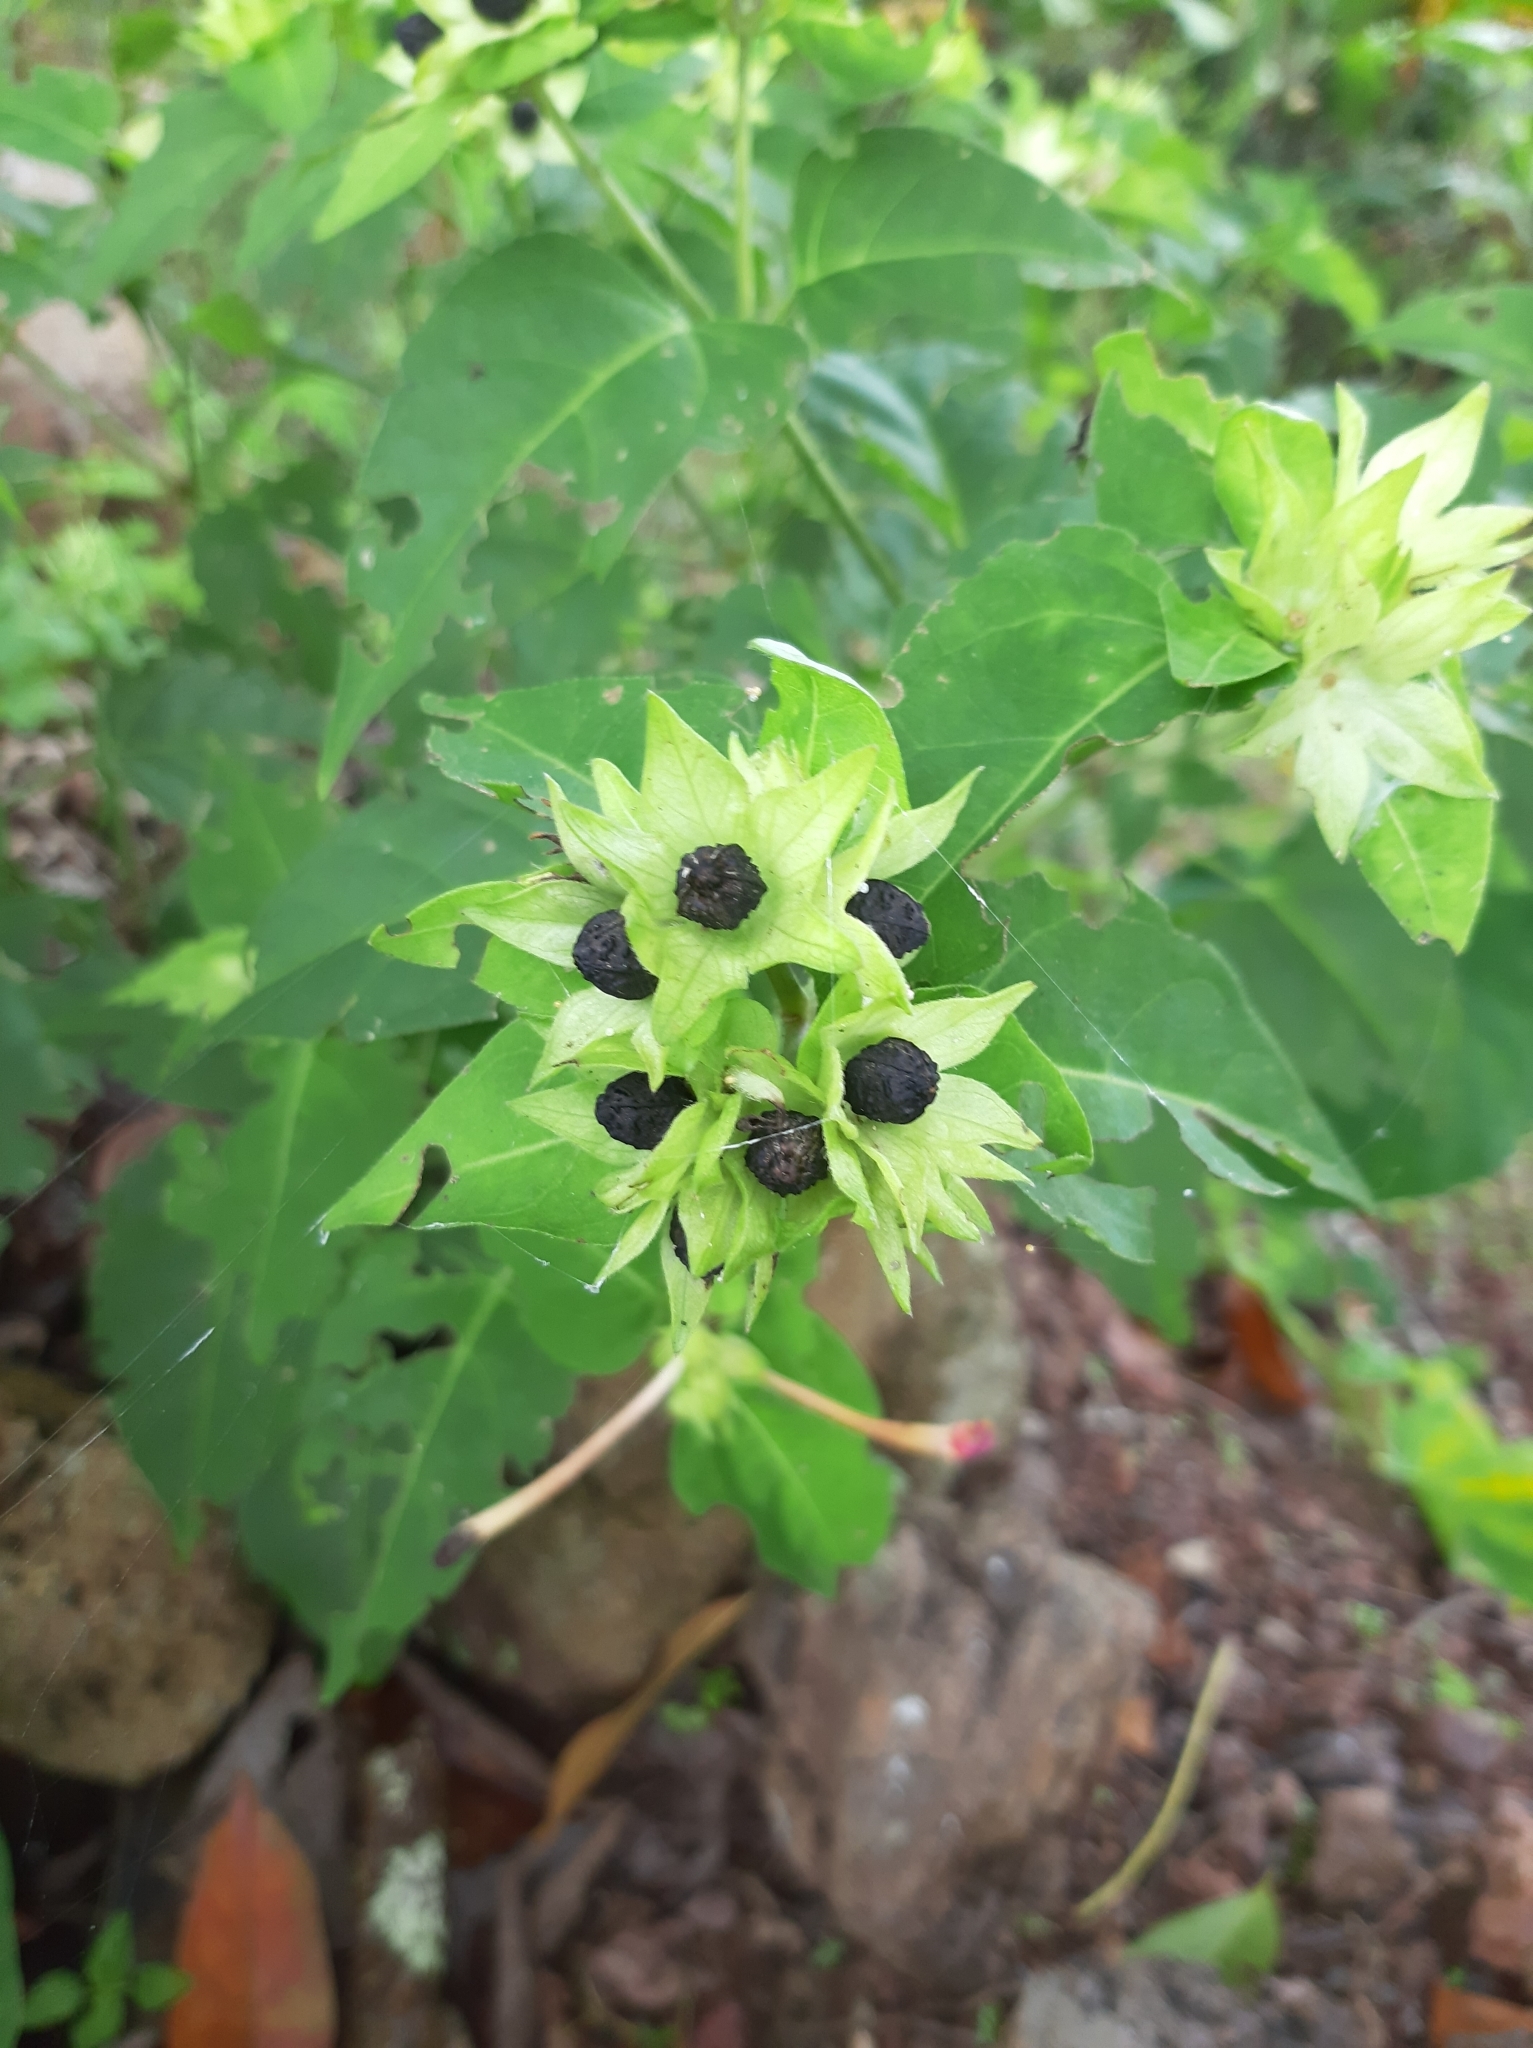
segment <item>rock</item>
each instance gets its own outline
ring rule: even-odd
[[[835,1222],[826,1233],[819,1271],[805,1299],[840,1333],[878,1381],[888,1413],[902,1419],[948,1422],[973,1418],[990,1420],[1003,1444],[1015,1437],[1028,1389],[1029,1349],[1008,1269],[1015,1252],[1007,1229],[974,1243],[935,1237],[933,1241],[943,1285],[917,1267],[912,1274],[912,1314],[900,1312],[864,1234],[848,1222]],[[941,1490],[949,1476],[933,1464],[916,1476],[924,1490]]]
[[[19,323],[19,337],[64,383],[156,445],[163,443],[163,427],[148,391],[154,367],[147,335],[134,312],[121,299],[109,302],[107,319],[98,324],[70,300],[53,300],[38,306]],[[18,358],[6,357],[0,360],[0,407],[11,408],[3,429],[3,441],[49,454],[79,457],[98,437],[86,414],[71,407]]]
[[[1533,1804],[1507,1787],[1497,1791],[1490,1823],[1482,1844],[1486,1873],[1485,1889],[1472,1908],[1469,1926],[1470,1954],[1490,1967],[1520,1976],[1533,1987]]]
[[[431,1633],[451,1660],[496,1685],[510,1685],[560,1721],[579,1720],[606,1709],[636,1689],[666,1636],[699,1607],[741,1577],[752,1554],[751,1534],[742,1519],[723,1507],[693,1518],[677,1503],[669,1482],[665,1430],[658,1422],[629,1438],[582,1482],[487,1548],[472,1574],[434,1617]],[[558,1435],[561,1449],[578,1440],[624,1400],[637,1383],[626,1376],[585,1382]]]
[[[205,1745],[245,1697],[268,1659],[273,1629],[273,1610],[243,1576],[226,1532],[215,1525],[184,1564],[149,1488],[109,1429],[104,1407],[92,1401],[46,1441],[35,1422],[0,1410],[0,1621],[0,1743],[57,1774],[130,1786],[177,1767]]]
[[[838,1925],[891,1961],[931,1980],[951,1980],[972,1960],[989,1906],[961,1895],[980,1858],[1017,1857],[1067,1813],[1113,1742],[1117,1714],[1140,1680],[1141,1659],[1155,1628],[1154,1604],[1119,1573],[1056,1549],[1039,1533],[1026,1500],[1002,1499],[964,1524],[936,1504],[906,1523],[870,1567],[847,1575],[836,1601],[784,1592],[760,1602],[747,1626],[745,1650],[769,1708],[761,1783],[770,1823],[798,1878],[826,1895]]]
[[[1396,1795],[1391,1787],[1373,1785],[1336,1788],[1325,1793],[1320,1803],[1318,1843],[1308,1882],[1318,1901],[1334,1907],[1378,1908],[1395,1898],[1419,1870],[1412,1848],[1396,1825]]]
[[[1439,1704],[1427,1717],[1423,1736],[1431,1756],[1446,1769],[1465,1775],[1489,1774],[1503,1759],[1509,1746],[1507,1733],[1497,1716],[1482,1709],[1461,1709]]]
[[[427,1732],[418,1729],[397,1745],[372,1749],[361,1772],[356,1869],[356,1939],[350,1958],[350,2003],[356,2039],[372,2048],[446,2048],[439,1988],[448,1954],[445,1782],[442,1766]]]
[[[1381,1784],[1397,1790],[1404,1776],[1398,1754],[1399,1734],[1393,1724],[1378,1722],[1354,1729],[1327,1729],[1305,1737],[1293,1745],[1288,1760],[1292,1769],[1312,1795],[1337,1786]]]
[[[1306,1647],[1303,1636],[1293,1625],[1279,1616],[1268,1615],[1259,1622],[1255,1631],[1255,1640],[1257,1644],[1289,1659],[1296,1659],[1303,1655]]]
[[[1193,1537],[1172,1544],[1165,1553],[1165,1562],[1169,1572],[1179,1580],[1207,1589],[1217,1590],[1222,1582],[1222,1569],[1220,1555],[1216,1544],[1207,1537]]]
[[[657,2018],[671,2012],[681,2000],[685,1986],[683,1973],[665,1947],[669,1929],[663,1924],[625,1929],[591,1953],[588,1964],[591,1981],[604,2001],[622,2011]]]
[[[1225,1987],[1211,1969],[1170,1959],[1129,1959],[1115,1966],[1093,1963],[1073,1964],[1030,1974],[1005,2036],[1005,2048],[1301,2048],[1357,2048],[1351,2013],[1318,1992],[1299,2009],[1275,1996],[1268,1985],[1257,2003]]]

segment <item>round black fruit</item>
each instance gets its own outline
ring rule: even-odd
[[[498,25],[507,25],[516,21],[528,10],[533,0],[472,0],[473,9],[483,20]]]
[[[845,906],[848,914],[867,924],[883,942],[895,958],[904,958],[924,945],[930,936],[930,925],[925,911],[916,899],[886,880],[874,879],[862,885]]]
[[[940,1069],[928,1053],[907,1040],[891,1036],[859,1052],[846,1066],[844,1080],[846,1101],[855,1113],[870,1120],[894,1124],[909,1124],[920,1118],[935,1100],[940,1082]]]
[[[678,1077],[665,1077],[657,1090],[651,1090],[645,1074],[636,1071],[623,1075],[608,1085],[598,1097],[593,1110],[597,1121],[611,1139],[644,1152],[656,1149],[678,1115],[697,1100],[689,1083]]]
[[[746,1148],[746,1166],[759,1183],[770,1192],[785,1197],[803,1193],[828,1176],[829,1168],[824,1136],[817,1119],[785,1109],[774,1109],[745,1120],[742,1128],[751,1135]]]
[[[736,930],[755,909],[766,895],[766,884],[750,856],[737,843],[702,846],[685,855],[678,867],[675,886],[678,914],[711,930]]]
[[[410,59],[416,60],[430,47],[442,38],[444,30],[425,13],[417,11],[403,17],[394,23],[392,33],[394,41]]]
[[[513,132],[519,137],[528,138],[537,130],[540,120],[540,111],[533,101],[522,99],[512,103],[508,112],[508,121]]]
[[[672,1247],[679,1262],[686,1271],[691,1271],[686,1233],[677,1211],[672,1209],[669,1226],[669,1236]],[[705,1283],[710,1284],[717,1280],[725,1268],[720,1264],[703,1276]]]
[[[572,956],[576,970],[601,992],[625,1000],[638,1000],[655,993],[659,979],[643,966],[632,948],[621,911],[613,909],[597,913],[585,923],[575,941]]]

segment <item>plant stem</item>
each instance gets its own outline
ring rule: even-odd
[[[734,249],[737,317],[743,321],[754,320],[756,312],[756,268],[753,242],[751,186],[753,141],[750,94],[750,70],[755,40],[750,25],[749,0],[738,0],[735,12],[736,62],[736,103],[734,133]]]
[[[804,469],[825,497],[833,515],[891,603],[899,604],[903,593],[896,573],[887,557],[869,533],[808,427],[797,415],[793,414],[784,423],[784,433]]]
[[[711,321],[716,316],[712,304],[649,218],[580,135],[554,105],[544,89],[539,89],[535,98],[541,114],[572,155],[581,170],[623,220],[690,313],[701,321]]]
[[[666,1400],[682,1376],[685,1359],[678,1353],[627,1402],[559,1462],[499,1502],[459,1522],[438,1547],[433,1558],[438,1567],[447,1567],[523,1520],[572,1485],[609,1450]]]
[[[584,174],[626,224],[687,310],[700,322],[712,322],[716,310],[655,225],[541,89],[535,95],[540,112],[570,152]],[[806,425],[793,413],[785,419],[783,432],[804,470],[825,498],[831,512],[891,603],[898,603],[903,595],[895,570],[866,529],[857,510]]]
[[[961,1461],[993,1448],[994,1434],[988,1423],[968,1422],[949,1425],[904,1422],[865,1413],[766,1367],[758,1381],[772,1392],[889,1449],[909,1454]]]
[[[1241,1665],[1236,1638],[1226,1637],[1219,1645],[1211,1661],[1173,1778],[1160,1808],[1150,1828],[1116,1873],[1076,1908],[1073,1916],[1078,1923],[1097,1918],[1126,1898],[1170,1844],[1193,1794],[1220,1714]]]

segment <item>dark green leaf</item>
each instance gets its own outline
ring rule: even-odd
[[[0,1834],[0,2048],[13,2048],[22,2028],[25,1998],[16,1932],[12,1871],[8,1843]]]
[[[0,954],[0,1071],[6,1076],[4,1102],[0,1112],[0,1191],[25,1195],[37,1190],[53,1168],[54,1146],[32,1124],[30,1119],[65,1117],[91,1081],[89,1064],[52,1043],[25,982],[9,978],[7,961]]]
[[[25,2031],[38,2031],[57,2026],[69,2020],[80,2010],[86,1995],[82,1979],[72,1970],[58,1969],[46,1973],[35,1981],[26,1994],[23,2026]],[[14,2038],[5,2033],[4,2026],[0,2022],[0,2041]]]
[[[904,755],[913,803],[932,802],[975,766],[984,769],[961,819],[961,835],[944,851],[955,862],[1052,781],[1072,748],[1096,736],[1119,741],[1143,738],[1186,709],[1187,699],[1166,665],[1166,638],[1159,598],[1170,579],[1125,535],[1103,529],[1069,528],[1044,543],[1011,542],[928,613],[892,664],[905,696],[889,715]],[[932,888],[943,869],[931,863],[917,871],[921,894]]]

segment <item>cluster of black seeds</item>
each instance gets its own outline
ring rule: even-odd
[[[828,1176],[829,1164],[823,1133],[818,1119],[793,1111],[776,1108],[744,1120],[741,1128],[750,1134],[745,1156],[747,1168],[766,1190],[783,1197],[803,1193]]]
[[[684,856],[677,870],[675,890],[679,915],[706,928],[721,931],[737,929],[757,907],[766,895],[766,884],[751,857],[736,843],[702,846]]]
[[[518,136],[524,138],[530,137],[537,129],[540,119],[539,109],[533,101],[522,99],[511,103],[508,112],[508,121],[513,132]]]
[[[410,59],[416,60],[430,47],[442,38],[444,32],[438,24],[423,12],[418,11],[402,17],[393,24],[392,33],[394,41]]]
[[[891,1036],[859,1052],[846,1066],[844,1080],[846,1101],[856,1114],[873,1121],[903,1125],[919,1120],[937,1097],[941,1071],[930,1055],[911,1042]]]
[[[696,1094],[684,1078],[665,1076],[658,1089],[652,1090],[644,1073],[635,1071],[621,1076],[609,1084],[598,1097],[594,1107],[595,1118],[610,1139],[642,1151],[653,1151],[663,1140],[677,1116],[696,1101]]]
[[[601,992],[624,1000],[639,1000],[655,993],[659,979],[644,967],[631,946],[622,912],[612,909],[597,913],[585,923],[575,941],[571,958],[577,971]]]
[[[691,1271],[686,1234],[677,1211],[673,1209],[670,1216],[669,1231],[670,1242],[678,1260],[685,1270]],[[703,1276],[704,1281],[710,1284],[719,1278],[724,1269],[721,1263]]]
[[[883,942],[895,958],[904,958],[924,945],[930,936],[930,924],[924,909],[912,896],[886,880],[874,879],[862,884],[845,906],[847,913],[869,926]]]

